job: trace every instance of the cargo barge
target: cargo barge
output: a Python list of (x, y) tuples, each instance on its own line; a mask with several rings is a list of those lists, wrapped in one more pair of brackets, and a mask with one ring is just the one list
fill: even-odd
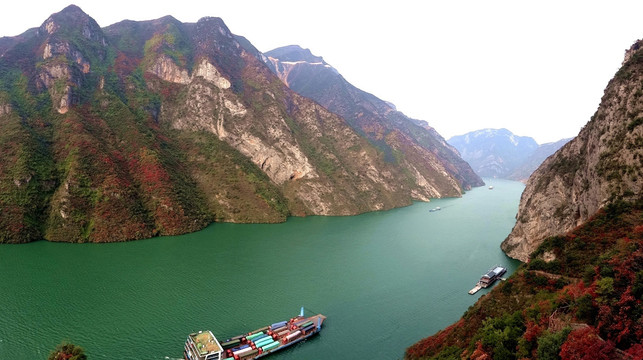
[(201, 331), (189, 335), (185, 343), (183, 356), (185, 360), (215, 360), (226, 359), (245, 360), (258, 359), (300, 342), (318, 333), (326, 317), (320, 314), (309, 317), (304, 317), (302, 308), (300, 315), (287, 320), (278, 322), (262, 328), (244, 334), (229, 338), (222, 342), (218, 341), (211, 331)]
[(486, 274), (484, 274), (474, 288), (469, 291), (469, 294), (473, 295), (483, 288), (486, 288), (492, 285), (496, 280), (500, 279), (502, 275), (506, 273), (507, 269), (502, 266), (495, 266), (489, 270)]

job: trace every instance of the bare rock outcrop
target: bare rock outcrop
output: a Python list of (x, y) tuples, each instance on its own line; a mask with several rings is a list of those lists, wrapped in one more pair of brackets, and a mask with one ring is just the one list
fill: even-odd
[(637, 42), (626, 54), (624, 64), (607, 86), (599, 108), (587, 125), (580, 131), (579, 135), (546, 160), (530, 177), (521, 198), (516, 224), (501, 247), (509, 256), (527, 262), (530, 255), (545, 238), (570, 231), (587, 220), (604, 206), (614, 200), (639, 196), (643, 185), (643, 121), (643, 56), (638, 51), (641, 42)]
[[(63, 114), (67, 112), (71, 106), (78, 103), (77, 89), (83, 85), (84, 75), (89, 73), (92, 69), (91, 62), (83, 53), (84, 47), (92, 48), (92, 55), (96, 61), (103, 61), (106, 57), (106, 49), (107, 43), (101, 29), (95, 21), (75, 5), (70, 5), (60, 12), (49, 17), (37, 30), (38, 35), (47, 38), (40, 49), (43, 62), (38, 71), (36, 86), (41, 90), (46, 88), (51, 97), (53, 106), (59, 113)], [(70, 34), (77, 34), (77, 42), (70, 42), (68, 38)]]

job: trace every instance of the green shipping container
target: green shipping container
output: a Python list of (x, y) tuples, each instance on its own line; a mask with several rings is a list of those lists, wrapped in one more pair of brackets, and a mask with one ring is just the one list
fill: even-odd
[(263, 331), (261, 331), (256, 333), (255, 333), (246, 337), (247, 340), (251, 340), (264, 334)]
[(256, 347), (258, 348), (266, 345), (273, 342), (274, 340), (270, 337), (262, 339), (256, 343), (255, 344)]
[(268, 351), (273, 349), (279, 346), (281, 342), (275, 341), (274, 342), (267, 345), (263, 347), (262, 346), (263, 351)]

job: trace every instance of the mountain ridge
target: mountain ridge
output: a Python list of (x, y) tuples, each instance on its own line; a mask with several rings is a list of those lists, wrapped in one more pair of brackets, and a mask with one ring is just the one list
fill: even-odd
[(342, 75), (321, 57), (313, 55), (308, 49), (304, 49), (296, 45), (291, 45), (266, 52), (262, 58), (274, 73), (289, 87), (300, 94), (314, 100), (332, 112), (344, 118), (353, 129), (364, 136), (388, 156), (388, 161), (395, 162), (402, 166), (416, 184), (424, 185), (415, 189), (416, 198), (426, 200), (435, 196), (436, 188), (447, 186), (451, 187), (450, 194), (458, 194), (458, 188), (469, 189), (473, 186), (483, 186), (483, 182), (438, 133), (425, 122), (411, 119), (395, 109), (395, 107), (371, 94), (359, 89), (345, 80)]
[(483, 177), (498, 177), (505, 178), (525, 161), (539, 146), (533, 138), (526, 136), (519, 136), (504, 128), (498, 129), (492, 129), (488, 128), (470, 132), (465, 134), (451, 137), (448, 142), (458, 150), (463, 159), (469, 162), (476, 173)]
[(564, 139), (551, 143), (539, 144), (532, 138), (528, 136), (519, 136), (504, 128), (499, 129), (485, 128), (454, 136), (448, 140), (449, 144), (455, 147), (463, 158), (471, 164), (478, 175), (485, 177), (496, 177), (525, 182), (543, 161), (571, 139)]
[(72, 5), (46, 19), (39, 28), (0, 41), (0, 191), (0, 207), (4, 214), (0, 222), (0, 242), (26, 242), (44, 238), (53, 241), (90, 242), (121, 241), (195, 231), (214, 221), (249, 222), (279, 222), (291, 215), (347, 215), (408, 205), (415, 199), (461, 195), (462, 187), (453, 177), (441, 184), (417, 184), (397, 163), (386, 160), (386, 154), (349, 126), (344, 119), (286, 87), (251, 50), (251, 43), (240, 43), (220, 18), (205, 17), (194, 23), (182, 23), (170, 16), (142, 22), (125, 20), (102, 29), (78, 7)]

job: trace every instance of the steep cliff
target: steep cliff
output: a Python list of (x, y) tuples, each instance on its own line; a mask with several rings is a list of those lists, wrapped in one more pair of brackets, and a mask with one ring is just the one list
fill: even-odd
[(448, 165), (435, 167), (447, 190), (418, 192), (423, 185), (416, 184), (406, 168), (387, 160), (387, 154), (354, 129), (342, 118), (286, 87), (259, 58), (246, 39), (243, 47), (220, 19), (206, 17), (195, 23), (182, 23), (169, 16), (145, 22), (124, 21), (102, 29), (78, 7), (72, 5), (48, 18), (39, 28), (0, 41), (0, 206), (0, 242), (25, 242), (43, 238), (54, 241), (96, 242), (129, 240), (167, 234), (178, 234), (200, 229), (211, 221), (262, 222), (284, 221), (288, 215), (347, 215), (411, 204), (413, 198), (460, 195), (460, 183), (442, 175)]
[(411, 119), (395, 109), (391, 104), (359, 89), (346, 81), (338, 71), (324, 61), (322, 57), (313, 55), (310, 50), (294, 45), (272, 50), (260, 56), (289, 88), (304, 96), (311, 98), (332, 112), (344, 118), (350, 126), (365, 137), (386, 155), (387, 161), (401, 167), (412, 190), (413, 197), (422, 200), (446, 196), (459, 196), (464, 190), (483, 185), (482, 180), (473, 172), (471, 168), (443, 138), (425, 122)]
[(531, 253), (546, 237), (564, 233), (583, 223), (603, 207), (615, 199), (638, 197), (643, 185), (643, 80), (643, 54), (640, 50), (641, 42), (637, 41), (627, 52), (622, 67), (608, 84), (598, 110), (576, 137), (543, 163), (530, 177), (521, 198), (516, 225), (502, 245), (502, 249), (510, 256), (526, 262)]

